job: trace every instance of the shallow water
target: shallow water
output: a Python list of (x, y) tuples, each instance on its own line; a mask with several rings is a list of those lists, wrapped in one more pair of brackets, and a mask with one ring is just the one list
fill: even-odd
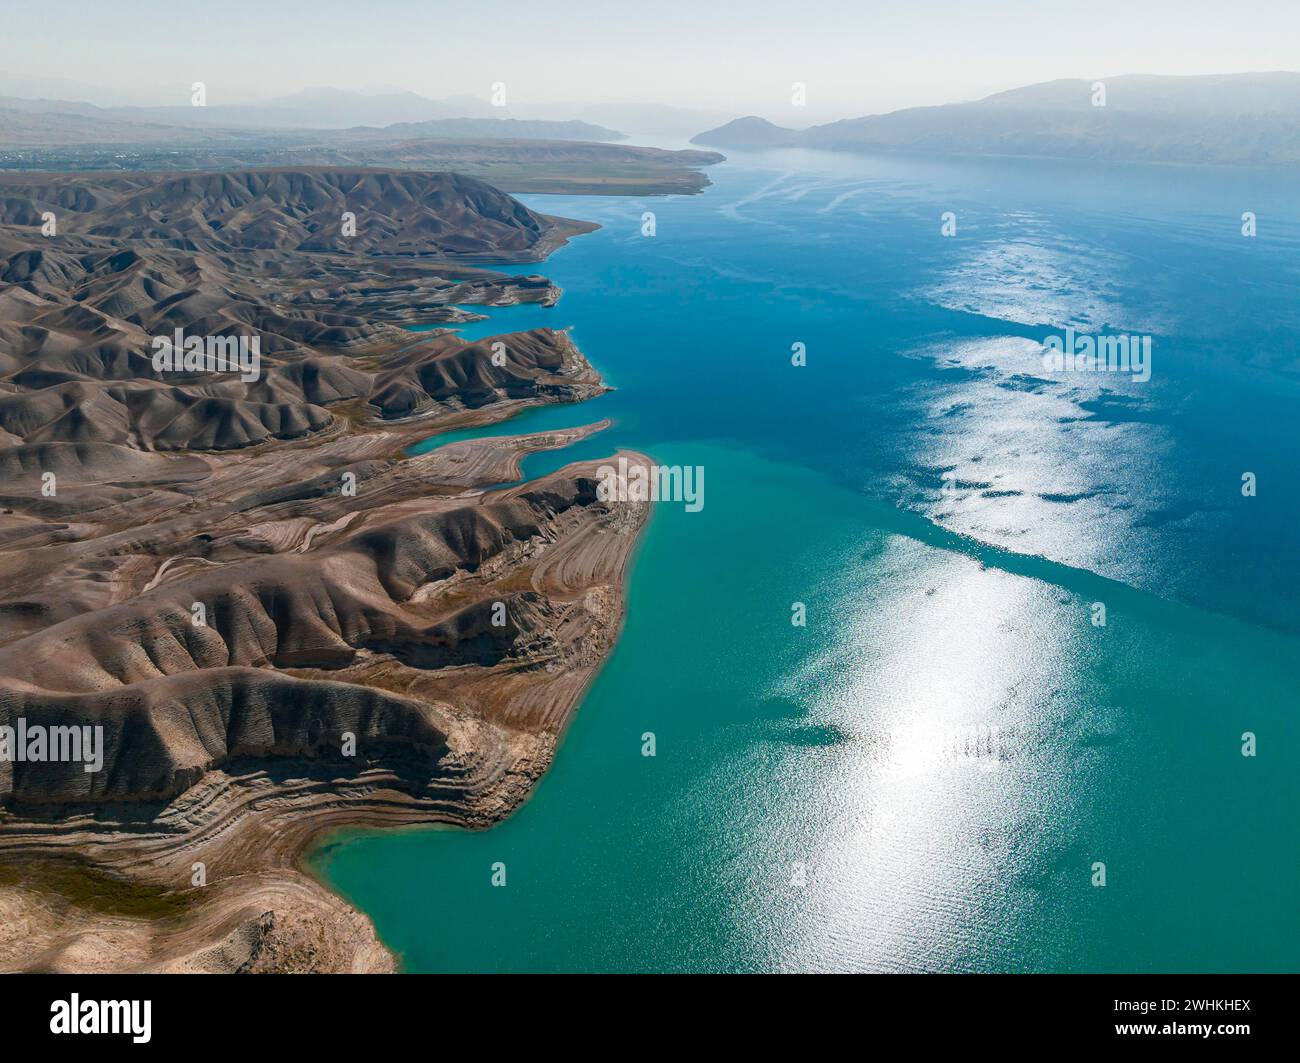
[[(614, 427), (564, 450), (528, 456), (528, 477), (626, 446), (706, 471), (704, 511), (657, 504), (631, 579), (628, 626), (533, 797), (513, 818), (483, 833), (436, 830), (338, 835), (313, 858), (318, 872), (369, 916), (409, 970), (1294, 970), (1300, 957), (1297, 725), (1297, 470), (1300, 182), (1277, 174), (984, 161), (950, 162), (783, 152), (731, 158), (703, 196), (644, 200), (524, 196), (535, 209), (602, 223), (539, 266), (566, 291), (558, 306), (497, 309), (463, 331), (474, 338), (541, 324), (565, 327), (617, 391), (586, 404), (530, 410), (507, 424), (432, 438), (428, 444), (614, 419)], [(1040, 342), (1065, 327), (1152, 336), (1152, 378), (1043, 372)], [(1258, 213), (1259, 237), (1240, 236), (1242, 211)], [(957, 214), (957, 236), (940, 237), (942, 212)], [(792, 602), (806, 603), (807, 627), (791, 626)], [(1257, 735), (1258, 756), (1240, 755), (1244, 731)], [(790, 365), (791, 344), (806, 344), (808, 365)], [(1256, 473), (1258, 495), (1242, 497), (1241, 475)], [(640, 235), (645, 210), (656, 213), (656, 236)], [(654, 732), (658, 755), (642, 757), (643, 733)], [(490, 884), (496, 861), (508, 868), (505, 888)], [(1107, 605), (1106, 626), (1091, 623), (1093, 602)]]

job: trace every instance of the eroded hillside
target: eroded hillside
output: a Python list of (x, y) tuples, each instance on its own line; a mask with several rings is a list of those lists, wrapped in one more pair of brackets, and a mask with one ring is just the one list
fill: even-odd
[[(559, 736), (616, 637), (622, 619), (624, 572), (647, 506), (601, 500), (594, 465), (571, 465), (535, 483), (517, 483), (520, 454), (565, 445), (604, 426), (453, 444), (410, 458), (407, 448), (442, 427), (496, 421), (529, 404), (582, 401), (605, 387), (565, 332), (545, 329), (466, 343), (451, 332), (410, 333), (403, 325), (464, 321), (468, 304), (554, 303), (560, 292), (542, 276), (506, 276), (465, 264), (479, 258), (533, 260), (589, 226), (537, 214), (479, 181), (447, 174), (295, 170), (152, 177), (31, 177), (0, 182), (0, 722), (20, 748), (26, 735), (85, 735), (80, 757), (0, 757), (1, 967), (12, 969), (338, 970), (391, 967), (368, 922), (295, 869), (304, 847), (324, 830), (347, 823), (491, 823), (516, 807), (549, 763)], [(256, 349), (242, 364), (183, 357), (195, 336), (206, 353)]]

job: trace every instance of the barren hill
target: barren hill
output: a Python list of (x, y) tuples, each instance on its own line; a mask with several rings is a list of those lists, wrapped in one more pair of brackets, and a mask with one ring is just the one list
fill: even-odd
[(1127, 75), (1089, 80), (1071, 77), (1005, 91), (974, 101), (914, 108), (838, 121), (801, 130), (784, 129), (757, 117), (742, 118), (696, 136), (691, 143), (726, 148), (799, 147), (861, 152), (894, 151), (942, 154), (1059, 158), (1081, 161), (1247, 166), (1288, 166), (1300, 161), (1300, 72), (1275, 72), (1192, 76)]
[[(624, 571), (647, 507), (600, 500), (593, 465), (570, 466), (539, 482), (515, 484), (521, 453), (565, 444), (602, 427), (452, 445), (412, 458), (407, 448), (442, 426), (490, 422), (534, 403), (582, 401), (605, 387), (565, 332), (546, 328), (470, 343), (445, 330), (412, 334), (403, 324), (465, 321), (473, 304), (554, 303), (560, 292), (541, 275), (509, 276), (464, 264), (485, 257), (533, 260), (590, 225), (540, 215), (481, 181), (451, 174), (300, 168), (230, 173), (5, 177), (0, 183), (0, 726), (17, 734), (102, 728), (102, 764), (88, 772), (80, 760), (0, 757), (0, 970), (348, 970), (392, 967), (367, 921), (297, 871), (297, 858), (314, 837), (337, 824), (444, 822), (483, 827), (516, 808), (550, 761), (560, 734), (613, 643), (622, 619)], [(156, 363), (155, 338), (181, 335), (258, 340), (258, 372)], [(356, 236), (341, 231), (343, 212), (356, 214)], [(58, 220), (54, 235), (40, 233), (44, 212)], [(104, 888), (124, 906), (103, 908)]]

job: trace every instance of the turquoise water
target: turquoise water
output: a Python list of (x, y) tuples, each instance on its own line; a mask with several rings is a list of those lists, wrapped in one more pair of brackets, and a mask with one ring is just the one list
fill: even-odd
[[(658, 504), (632, 573), (627, 627), (530, 802), (489, 832), (432, 830), (338, 835), (313, 858), (316, 871), (367, 914), (409, 971), (1038, 970), (1293, 970), (1300, 966), (1298, 652), (1297, 350), (1300, 181), (1274, 174), (973, 161), (954, 163), (786, 152), (731, 158), (703, 196), (643, 200), (527, 196), (534, 208), (602, 223), (540, 266), (566, 291), (556, 308), (502, 308), (464, 331), (474, 337), (540, 324), (566, 327), (617, 390), (585, 405), (530, 410), (507, 424), (432, 439), (530, 431), (613, 418), (614, 427), (566, 450), (528, 456), (528, 477), (626, 445), (706, 472), (703, 512)], [(1039, 341), (1071, 324), (1083, 331), (1152, 335), (1152, 380), (1042, 372)], [(1259, 237), (1240, 236), (1242, 211), (1258, 213)], [(957, 236), (939, 236), (941, 212), (957, 214)], [(642, 211), (656, 212), (657, 235), (640, 236)], [(806, 604), (807, 627), (790, 624), (792, 602)], [(808, 365), (790, 366), (794, 342), (806, 344)], [(1240, 755), (1245, 731), (1256, 734), (1258, 756)], [(1245, 471), (1257, 475), (1257, 496), (1240, 493)], [(657, 756), (641, 756), (645, 731), (656, 734)], [(507, 886), (491, 885), (495, 862), (507, 865)], [(1091, 623), (1093, 602), (1106, 604), (1106, 626)]]

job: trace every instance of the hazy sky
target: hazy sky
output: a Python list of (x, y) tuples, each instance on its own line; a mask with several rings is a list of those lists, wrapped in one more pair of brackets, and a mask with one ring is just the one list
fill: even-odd
[[(1133, 73), (1207, 73), (1300, 68), (1300, 0), (1083, 0), (1069, 3), (1058, 0), (919, 0), (835, 2), (824, 0), (526, 0), (208, 0), (0, 1), (5, 38), (0, 70), (117, 86), (159, 86), (186, 104), (191, 81), (206, 81), (210, 104), (285, 93), (316, 84), (353, 89), (385, 84), (437, 97), (468, 92), (486, 98), (494, 81), (507, 84), (507, 104), (651, 101), (763, 115), (790, 122), (856, 115), (912, 105), (977, 97), (999, 89), (1060, 77), (1089, 77)], [(808, 106), (801, 112), (789, 106), (791, 81), (808, 84)]]

